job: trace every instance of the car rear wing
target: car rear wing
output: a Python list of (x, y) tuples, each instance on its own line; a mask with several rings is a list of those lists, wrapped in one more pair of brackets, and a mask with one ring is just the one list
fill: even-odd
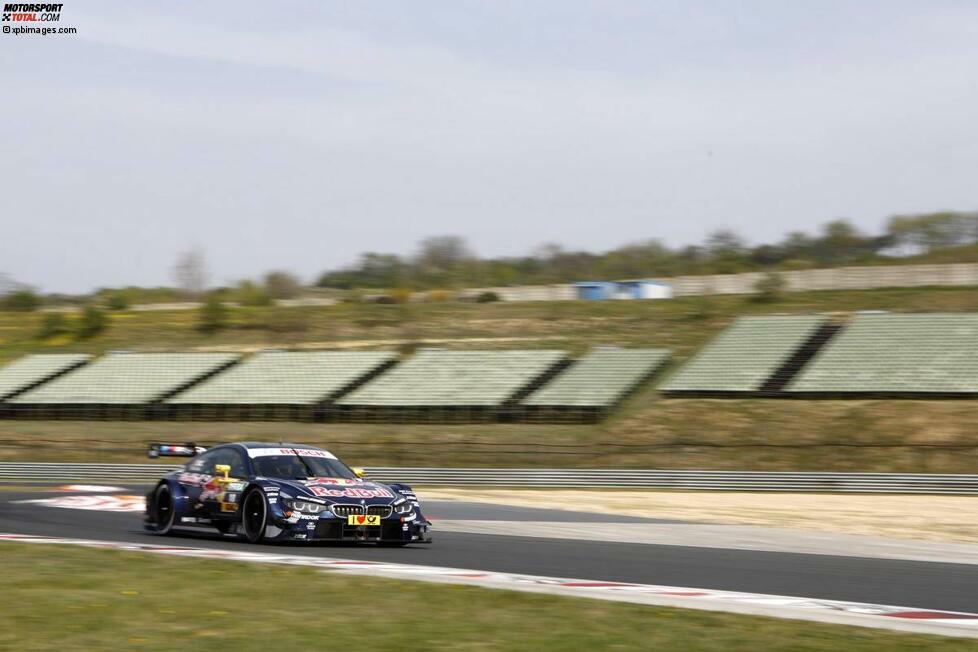
[(207, 450), (206, 447), (200, 446), (192, 442), (180, 443), (153, 442), (149, 444), (147, 453), (149, 458), (170, 457), (193, 457)]

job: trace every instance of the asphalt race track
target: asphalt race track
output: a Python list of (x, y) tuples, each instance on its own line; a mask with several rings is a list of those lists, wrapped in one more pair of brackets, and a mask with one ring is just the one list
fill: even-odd
[[(978, 565), (667, 545), (587, 541), (588, 523), (617, 523), (652, 522), (646, 519), (472, 503), (425, 501), (422, 506), (433, 522), (434, 544), (392, 549), (352, 544), (286, 544), (254, 546), (234, 538), (194, 531), (164, 538), (143, 531), (141, 514), (50, 507), (16, 501), (56, 496), (50, 492), (0, 491), (0, 532), (141, 543), (171, 543), (199, 547), (272, 551), (291, 554), (368, 560), (607, 581), (654, 584), (894, 605), (925, 609), (978, 612)], [(568, 522), (567, 538), (540, 538), (437, 531), (438, 520)], [(131, 487), (122, 493), (143, 495), (145, 488)]]

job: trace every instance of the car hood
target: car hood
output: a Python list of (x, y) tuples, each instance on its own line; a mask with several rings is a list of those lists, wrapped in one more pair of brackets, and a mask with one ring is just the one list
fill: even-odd
[(389, 504), (399, 497), (399, 493), (387, 486), (379, 483), (359, 480), (350, 480), (331, 478), (311, 478), (303, 480), (277, 480), (283, 488), (295, 491), (296, 497), (303, 496), (311, 496), (333, 502), (347, 502), (354, 501), (358, 503), (362, 501), (366, 504)]

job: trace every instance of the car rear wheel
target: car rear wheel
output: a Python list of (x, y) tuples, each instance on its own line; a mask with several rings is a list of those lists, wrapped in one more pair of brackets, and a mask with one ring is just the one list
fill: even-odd
[(245, 496), (242, 505), (242, 523), (245, 536), (250, 543), (261, 543), (265, 536), (268, 512), (267, 503), (264, 493), (259, 489), (254, 489)]
[(160, 534), (169, 534), (172, 530), (175, 518), (175, 514), (174, 503), (170, 489), (166, 484), (160, 484), (157, 488), (154, 499), (155, 512), (156, 532)]

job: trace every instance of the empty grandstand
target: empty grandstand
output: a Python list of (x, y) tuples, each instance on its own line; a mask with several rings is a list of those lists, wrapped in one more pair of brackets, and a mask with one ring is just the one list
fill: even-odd
[(214, 376), (166, 400), (169, 415), (179, 418), (225, 419), (242, 420), (255, 419), (272, 420), (280, 419), (309, 420), (315, 418), (319, 404), (344, 394), (396, 362), (396, 354), (382, 351), (296, 352), (276, 351), (259, 353), (223, 373)]
[(153, 415), (146, 408), (240, 360), (237, 354), (215, 353), (111, 353), (88, 364), (16, 396), (8, 401), (16, 416), (76, 418), (142, 418)]
[(978, 314), (867, 314), (857, 315), (843, 332), (824, 347), (788, 386), (788, 391), (798, 396), (848, 394), (891, 396), (974, 396), (978, 391)]
[(805, 362), (834, 334), (838, 327), (822, 316), (752, 316), (739, 318), (662, 384), (661, 390), (668, 396), (723, 396), (779, 392)]
[(596, 348), (564, 370), (547, 383), (527, 396), (521, 403), (524, 407), (524, 415), (527, 420), (546, 421), (596, 421), (604, 417), (611, 410), (666, 363), (670, 354), (667, 349), (625, 349), (614, 347)]
[(480, 421), (506, 417), (512, 405), (567, 364), (566, 352), (549, 350), (458, 351), (457, 350), (420, 350), (411, 358), (336, 401), (330, 410), (331, 418), (356, 420), (413, 421)]
[(24, 392), (50, 379), (77, 367), (91, 359), (91, 355), (81, 354), (35, 354), (25, 356), (10, 364), (0, 369), (0, 400), (7, 399)]

